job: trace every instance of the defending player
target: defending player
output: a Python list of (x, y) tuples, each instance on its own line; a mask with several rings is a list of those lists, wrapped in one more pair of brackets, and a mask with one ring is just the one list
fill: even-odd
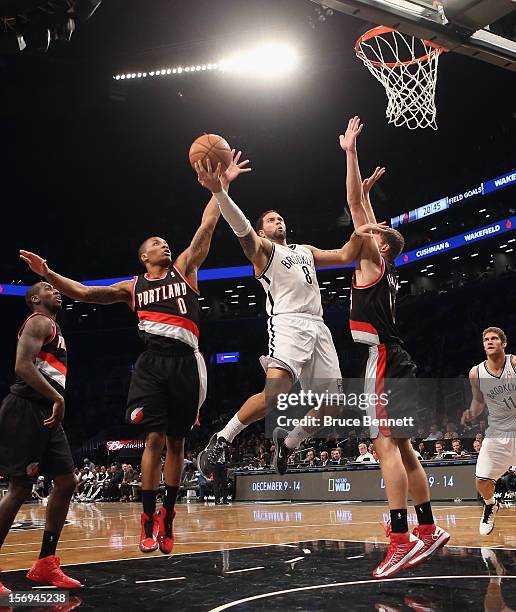
[(484, 500), (484, 508), (479, 527), (480, 535), (489, 535), (494, 528), (495, 516), (500, 507), (494, 498), (495, 483), (512, 465), (516, 464), (516, 356), (505, 353), (507, 342), (505, 331), (497, 327), (488, 327), (482, 334), (483, 345), (487, 359), (471, 369), (469, 375), (473, 398), (469, 409), (464, 412), (462, 422), (467, 424), (482, 414), (488, 408), (488, 428), (478, 456), (476, 468), (476, 484), (477, 490)]
[[(52, 477), (54, 484), (46, 509), (46, 517), (40, 556), (26, 575), (30, 580), (60, 588), (71, 589), (81, 587), (81, 583), (62, 572), (59, 559), (55, 555), (57, 545), (68, 512), (70, 500), (75, 489), (74, 464), (69, 444), (61, 423), (64, 417), (65, 407), (64, 397), (67, 366), (66, 345), (55, 317), (61, 309), (61, 297), (58, 291), (46, 282), (38, 282), (27, 290), (25, 299), (31, 313), (22, 325), (18, 335), (15, 370), (16, 379), (0, 408), (0, 474), (9, 477), (8, 493), (0, 500), (0, 548), (4, 541), (22, 504), (30, 497), (34, 479), (41, 474), (47, 474)], [(0, 597), (8, 595), (10, 591), (0, 583)]]
[[(398, 285), (394, 262), (403, 249), (404, 241), (400, 233), (390, 228), (387, 232), (377, 233), (374, 240), (364, 242), (356, 260), (356, 267), (352, 284), (350, 326), (354, 340), (369, 345), (369, 353), (365, 371), (365, 392), (371, 398), (383, 392), (385, 379), (402, 379), (406, 391), (410, 393), (411, 379), (415, 379), (416, 367), (406, 350), (395, 323), (395, 307)], [(371, 427), (371, 435), (380, 463), (390, 510), (391, 519), (388, 529), (390, 544), (385, 560), (374, 570), (373, 575), (378, 578), (391, 576), (404, 568), (411, 568), (423, 562), (449, 539), (449, 534), (434, 524), (427, 478), (410, 442), (410, 434), (392, 431), (388, 428)], [(346, 133), (340, 136), (340, 146), (347, 154), (347, 199), (355, 227), (376, 221), (369, 197), (369, 191), (375, 179), (375, 174), (363, 186), (361, 178), (355, 141), (362, 129), (359, 117), (354, 117), (349, 121)], [(410, 416), (411, 406), (405, 394), (393, 393), (386, 407), (380, 401), (372, 402), (367, 413), (373, 418)], [(407, 511), (409, 490), (414, 503), (419, 524), (411, 535), (408, 530)], [(376, 178), (383, 172), (377, 169)]]
[[(272, 407), (277, 394), (288, 392), (297, 380), (303, 388), (315, 390), (314, 385), (318, 383), (331, 393), (341, 393), (341, 376), (338, 358), (329, 329), (323, 322), (321, 296), (316, 274), (316, 267), (343, 265), (353, 261), (364, 240), (372, 240), (370, 233), (372, 227), (381, 229), (380, 225), (368, 225), (358, 228), (348, 243), (336, 250), (322, 250), (308, 245), (286, 244), (286, 224), (278, 211), (270, 210), (262, 213), (254, 230), (246, 217), (223, 189), (216, 173), (210, 172), (198, 164), (197, 169), (199, 182), (213, 193), (218, 201), (222, 214), (238, 238), (245, 254), (253, 265), (255, 276), (267, 295), (266, 308), (268, 316), (269, 354), (259, 359), (266, 373), (267, 382), (265, 390), (249, 398), (222, 430), (214, 434), (206, 447), (198, 456), (198, 468), (208, 478), (227, 445), (247, 426), (263, 418)], [(301, 427), (297, 427), (291, 432), (275, 429), (274, 442), (281, 452), (276, 452), (273, 460), (274, 468), (281, 473), (286, 472), (288, 451), (295, 448), (311, 434)]]
[[(99, 304), (125, 303), (137, 313), (139, 321), (139, 333), (147, 348), (137, 360), (131, 379), (126, 417), (129, 423), (143, 426), (146, 432), (146, 444), (142, 459), (142, 491), (143, 511), (141, 518), (140, 551), (151, 552), (159, 548), (165, 554), (172, 552), (174, 537), (173, 530), (174, 508), (184, 463), (184, 438), (195, 423), (206, 394), (206, 367), (198, 346), (200, 310), (198, 300), (197, 271), (208, 255), (212, 237), (220, 215), (218, 204), (215, 198), (211, 198), (203, 213), (201, 223), (190, 244), (173, 262), (170, 247), (163, 238), (150, 237), (142, 243), (137, 253), (147, 272), (110, 286), (88, 286), (64, 277), (49, 269), (44, 259), (32, 253), (21, 251), (21, 258), (38, 274), (60, 289), (62, 293), (75, 300)], [(167, 449), (165, 467), (166, 493), (160, 513), (155, 513), (161, 468), (161, 455), (165, 445)], [(239, 163), (240, 151), (222, 177), (226, 187), (241, 173), (251, 170), (246, 167), (248, 160)]]

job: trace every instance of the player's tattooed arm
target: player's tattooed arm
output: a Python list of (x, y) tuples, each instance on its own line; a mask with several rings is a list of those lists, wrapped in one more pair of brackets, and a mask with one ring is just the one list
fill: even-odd
[(106, 305), (120, 302), (132, 305), (132, 280), (122, 281), (109, 286), (88, 286), (58, 274), (50, 269), (46, 261), (36, 254), (24, 250), (20, 250), (20, 258), (29, 266), (31, 270), (51, 284), (63, 294), (72, 299), (79, 301)]
[(17, 346), (15, 368), (16, 375), (23, 380), (31, 387), (46, 398), (53, 402), (62, 402), (63, 398), (47, 381), (35, 366), (36, 359), (42, 347), (47, 339), (51, 338), (54, 332), (54, 328), (49, 318), (41, 316), (35, 316), (28, 320), (23, 330)]
[(470, 408), (464, 411), (461, 421), (461, 425), (468, 424), (483, 413), (486, 407), (484, 397), (479, 385), (478, 370), (477, 366), (474, 366), (469, 373), (469, 377), (473, 396), (471, 401)]
[(240, 238), (239, 241), (247, 258), (253, 265), (256, 275), (259, 276), (264, 269), (266, 267), (272, 252), (272, 242), (265, 238), (258, 236), (255, 230), (251, 228), (251, 231), (246, 235)]

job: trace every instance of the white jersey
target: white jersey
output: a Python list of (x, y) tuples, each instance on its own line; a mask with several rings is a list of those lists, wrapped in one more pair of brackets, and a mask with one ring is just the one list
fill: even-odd
[(309, 248), (303, 245), (294, 245), (283, 246), (272, 242), (272, 251), (268, 262), (262, 273), (256, 277), (261, 284), (266, 294), (266, 311), (269, 316), (288, 314), (302, 314), (322, 319), (323, 312), (320, 291), (317, 279), (313, 255)]
[(497, 432), (516, 432), (516, 370), (511, 362), (511, 355), (506, 355), (505, 363), (502, 371), (499, 376), (494, 376), (488, 369), (485, 361), (477, 365), (477, 369), (480, 389), (483, 395), (488, 411), (488, 422), (489, 430), (493, 430)]

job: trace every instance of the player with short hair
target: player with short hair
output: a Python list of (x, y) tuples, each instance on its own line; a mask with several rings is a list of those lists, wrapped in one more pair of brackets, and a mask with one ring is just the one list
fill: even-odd
[(476, 467), (476, 484), (477, 490), (484, 500), (484, 507), (479, 526), (480, 535), (489, 535), (494, 528), (495, 516), (500, 507), (494, 498), (496, 481), (516, 462), (516, 356), (505, 353), (507, 338), (505, 332), (498, 327), (489, 327), (482, 332), (483, 345), (486, 356), (486, 360), (471, 368), (469, 376), (473, 396), (469, 410), (463, 412), (462, 423), (469, 423), (487, 410), (488, 416), (488, 429), (479, 451)]
[[(128, 280), (108, 286), (87, 286), (62, 276), (51, 270), (41, 257), (26, 251), (21, 251), (20, 256), (32, 269), (74, 300), (99, 304), (125, 303), (138, 314), (140, 336), (147, 347), (136, 362), (131, 379), (126, 416), (128, 423), (142, 426), (146, 433), (146, 442), (142, 460), (142, 497), (143, 507), (139, 547), (142, 552), (151, 552), (159, 548), (165, 554), (171, 554), (174, 540), (173, 526), (174, 508), (184, 464), (184, 438), (197, 421), (199, 410), (206, 397), (206, 367), (198, 346), (200, 310), (198, 299), (197, 271), (207, 257), (214, 231), (220, 215), (219, 207), (215, 198), (211, 198), (204, 211), (200, 225), (188, 247), (173, 262), (168, 242), (157, 236), (146, 239), (138, 249), (139, 259), (146, 272)], [(249, 171), (248, 160), (239, 162), (241, 152), (234, 159), (222, 177), (226, 189), (239, 174)], [(166, 493), (161, 511), (155, 512), (161, 469), (161, 455), (165, 446), (167, 450), (164, 472)]]
[[(222, 430), (213, 434), (207, 446), (198, 456), (198, 468), (208, 478), (228, 444), (249, 425), (263, 418), (272, 407), (278, 394), (288, 392), (297, 380), (305, 388), (310, 389), (317, 382), (331, 393), (341, 392), (341, 374), (338, 358), (330, 332), (322, 319), (323, 311), (315, 267), (344, 265), (353, 261), (364, 240), (372, 240), (370, 233), (372, 228), (382, 229), (378, 224), (369, 224), (356, 230), (349, 241), (339, 249), (323, 250), (304, 244), (288, 244), (286, 240), (286, 225), (282, 216), (273, 208), (261, 214), (254, 230), (244, 214), (223, 189), (216, 173), (208, 171), (197, 163), (198, 181), (213, 193), (219, 204), (222, 214), (238, 238), (245, 255), (253, 265), (255, 277), (265, 290), (268, 319), (269, 355), (260, 357), (260, 362), (266, 373), (266, 387), (263, 391), (250, 397)], [(276, 428), (274, 435), (275, 452), (273, 462), (274, 468), (281, 473), (286, 472), (288, 454), (311, 434), (300, 426), (289, 432)]]
[[(412, 400), (415, 390), (411, 385), (416, 376), (416, 367), (404, 346), (395, 322), (395, 307), (399, 280), (393, 263), (404, 247), (404, 237), (396, 230), (390, 228), (385, 232), (375, 234), (375, 240), (364, 242), (356, 260), (351, 297), (350, 328), (354, 340), (369, 346), (368, 357), (365, 369), (365, 392), (369, 397), (368, 415), (375, 418), (415, 417), (416, 408)], [(401, 570), (411, 568), (423, 562), (449, 540), (449, 534), (434, 524), (427, 478), (410, 442), (411, 430), (394, 430), (380, 425), (370, 427), (375, 450), (378, 455), (390, 510), (391, 519), (387, 529), (391, 541), (385, 560), (372, 572), (375, 578), (389, 577)], [(350, 119), (345, 134), (340, 136), (340, 146), (346, 152), (347, 166), (347, 199), (355, 227), (376, 221), (369, 195), (372, 186), (385, 172), (385, 168), (377, 168), (371, 177), (362, 183), (357, 155), (356, 140), (362, 130), (360, 118), (356, 116)], [(407, 511), (409, 490), (413, 500), (419, 524), (411, 534), (408, 530)], [(386, 379), (403, 379), (395, 384), (387, 404), (380, 400)]]
[[(31, 312), (22, 325), (18, 334), (15, 369), (16, 379), (9, 393), (0, 406), (0, 473), (10, 479), (7, 493), (0, 501), (0, 548), (4, 541), (22, 504), (30, 497), (34, 481), (41, 474), (51, 475), (55, 484), (48, 500), (41, 552), (39, 558), (26, 575), (30, 580), (60, 588), (71, 589), (81, 587), (81, 583), (65, 574), (60, 568), (60, 562), (55, 553), (76, 484), (73, 459), (66, 435), (61, 424), (65, 411), (64, 395), (67, 369), (66, 345), (56, 318), (61, 308), (61, 294), (48, 282), (38, 282), (28, 289), (25, 300)], [(12, 592), (0, 583), (0, 598)]]

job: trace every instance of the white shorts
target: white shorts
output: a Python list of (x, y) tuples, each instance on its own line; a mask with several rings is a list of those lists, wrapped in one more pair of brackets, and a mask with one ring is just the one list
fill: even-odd
[(491, 480), (496, 481), (508, 470), (510, 466), (516, 464), (516, 434), (509, 435), (500, 433), (500, 437), (496, 437), (488, 436), (483, 440), (477, 461), (476, 470), (476, 478), (484, 480)]
[(260, 362), (265, 371), (269, 368), (278, 368), (286, 370), (290, 373), (294, 382), (299, 381), (303, 390), (327, 390), (332, 393), (342, 393), (342, 380), (338, 358), (330, 331), (322, 320), (306, 315), (292, 314), (294, 315), (276, 315), (268, 319), (269, 345), (269, 355), (260, 357)]

